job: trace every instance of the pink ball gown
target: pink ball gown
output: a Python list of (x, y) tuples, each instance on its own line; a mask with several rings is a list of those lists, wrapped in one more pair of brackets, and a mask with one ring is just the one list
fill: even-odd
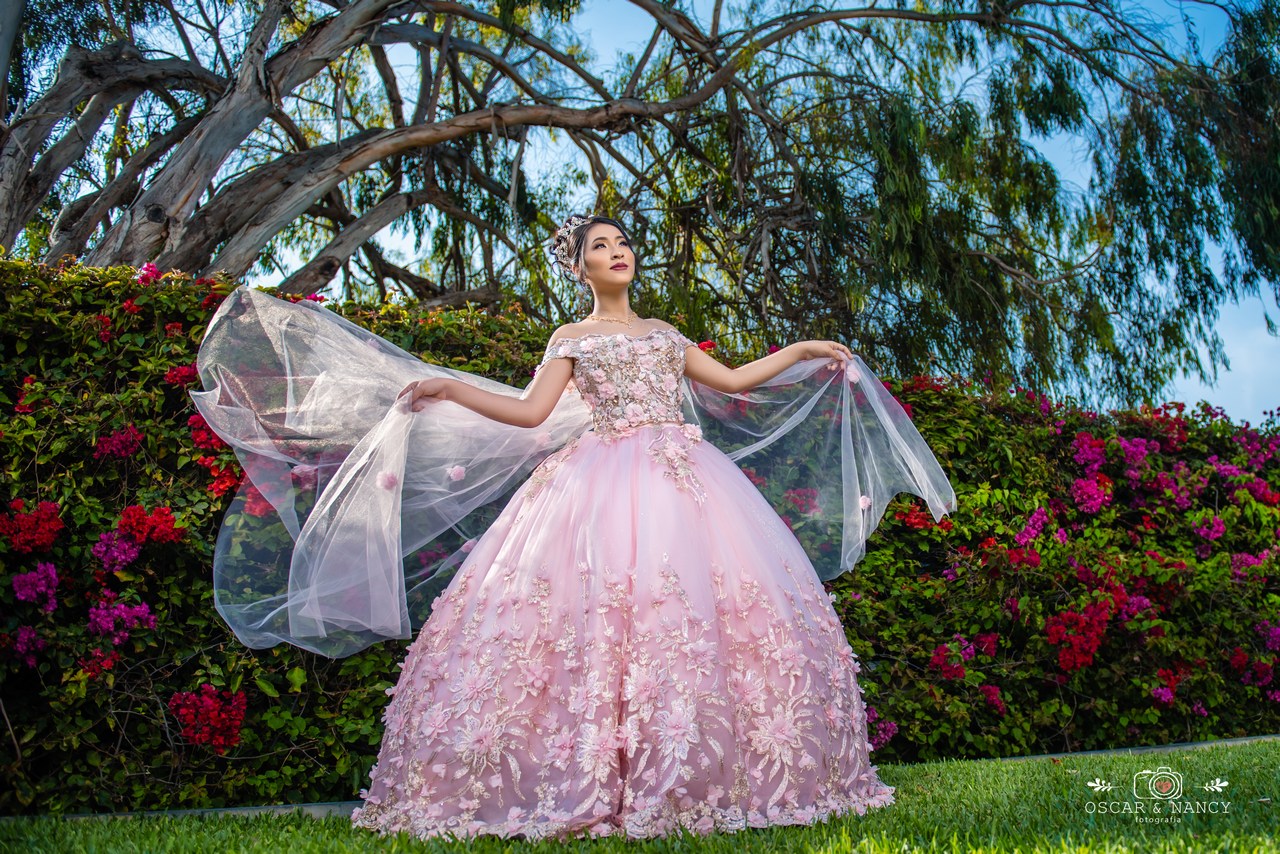
[(894, 802), (870, 761), (858, 661), (810, 560), (791, 531), (737, 465), (683, 419), (681, 382), (689, 339), (668, 328), (641, 334), (594, 334), (552, 343), (544, 359), (572, 358), (574, 383), (590, 408), (593, 427), (542, 461), (471, 550), (407, 652), (385, 716), (385, 735), (355, 825), (388, 833), (521, 836), (623, 835), (633, 837), (810, 823)]

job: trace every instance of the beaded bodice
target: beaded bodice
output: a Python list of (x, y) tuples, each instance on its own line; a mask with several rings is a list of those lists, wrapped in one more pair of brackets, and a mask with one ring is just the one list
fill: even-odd
[(694, 342), (673, 329), (658, 328), (641, 335), (594, 333), (572, 338), (562, 338), (549, 344), (541, 365), (555, 358), (569, 357), (574, 359), (573, 375), (574, 383), (591, 410), (595, 432), (602, 436), (614, 436), (646, 424), (683, 422), (683, 394), (680, 381), (685, 367), (685, 348)]

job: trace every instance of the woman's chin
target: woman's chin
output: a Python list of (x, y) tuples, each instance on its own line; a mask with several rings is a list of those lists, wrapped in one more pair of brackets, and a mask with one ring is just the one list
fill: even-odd
[(611, 271), (607, 274), (599, 277), (594, 283), (597, 289), (607, 293), (614, 293), (626, 290), (634, 279), (634, 274), (629, 271), (623, 272)]

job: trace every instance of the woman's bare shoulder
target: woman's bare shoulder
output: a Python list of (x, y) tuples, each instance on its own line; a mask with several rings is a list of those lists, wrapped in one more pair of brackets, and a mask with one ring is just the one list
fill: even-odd
[(657, 328), (680, 332), (680, 330), (669, 322), (659, 318), (649, 318), (644, 320), (645, 323)]
[(567, 337), (572, 337), (571, 329), (575, 324), (570, 323), (561, 325), (554, 330), (548, 340), (548, 345)]

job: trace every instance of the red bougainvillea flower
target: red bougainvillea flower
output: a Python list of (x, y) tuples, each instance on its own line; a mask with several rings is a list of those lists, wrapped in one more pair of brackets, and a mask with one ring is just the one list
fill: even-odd
[(170, 507), (159, 507), (148, 513), (142, 505), (132, 505), (125, 508), (117, 525), (117, 529), (129, 535), (140, 545), (148, 542), (165, 543), (181, 542), (188, 529), (176, 525)]
[(80, 658), (77, 663), (80, 668), (91, 679), (98, 677), (104, 672), (112, 670), (121, 659), (120, 653), (113, 649), (109, 653), (104, 653), (101, 648), (95, 647), (89, 655)]
[(177, 337), (184, 334), (184, 325), (180, 322), (173, 322), (165, 324), (165, 338)]
[(132, 456), (139, 450), (143, 436), (132, 423), (123, 429), (116, 431), (105, 437), (98, 437), (93, 458), (98, 459), (109, 456), (121, 458), (127, 458)]
[(211, 456), (203, 456), (198, 459), (197, 463), (208, 470), (213, 480), (207, 488), (209, 492), (216, 496), (222, 496), (228, 491), (236, 488), (241, 482), (243, 475), (242, 471), (234, 463), (222, 466), (216, 458)]
[(182, 736), (190, 744), (209, 746), (218, 756), (224, 754), (226, 750), (239, 744), (246, 706), (245, 692), (218, 691), (213, 685), (204, 684), (195, 692), (176, 692), (169, 701), (168, 708), (182, 726)]
[(202, 300), (201, 305), (202, 310), (212, 310), (217, 308), (225, 297), (225, 295), (211, 289), (209, 294)]
[(99, 314), (94, 316), (100, 328), (98, 334), (99, 339), (104, 342), (108, 342), (112, 339), (113, 335), (110, 329), (111, 323), (110, 316)]
[[(964, 679), (966, 673), (965, 668), (962, 662), (951, 662), (953, 652), (947, 643), (936, 646), (931, 658), (930, 667), (938, 671), (943, 679), (952, 680)], [(959, 653), (954, 653), (959, 657)]]
[(122, 307), (127, 313), (134, 314), (141, 312), (142, 308), (134, 303), (134, 298), (130, 296), (122, 305)]
[(814, 488), (795, 488), (786, 491), (783, 497), (799, 512), (804, 515), (814, 515), (820, 512), (820, 507), (818, 503), (818, 490)]
[(1079, 613), (1069, 610), (1049, 617), (1045, 623), (1046, 636), (1049, 643), (1059, 647), (1059, 665), (1066, 672), (1076, 671), (1090, 665), (1104, 637), (1107, 622), (1114, 606), (1110, 599), (1090, 603)]
[(15, 413), (30, 413), (34, 411), (33, 407), (25, 402), (27, 394), (30, 392), (26, 387), (37, 382), (36, 376), (26, 376), (23, 381), (23, 385), (19, 393), (18, 400), (14, 408)]
[(974, 643), (981, 654), (988, 657), (993, 657), (996, 653), (999, 634), (995, 632), (988, 633), (979, 633), (974, 636)]
[(251, 483), (246, 490), (245, 504), (244, 508), (245, 512), (254, 517), (262, 517), (274, 512), (274, 507), (263, 495), (259, 489)]
[(914, 506), (908, 511), (896, 511), (894, 515), (895, 519), (903, 521), (906, 526), (918, 530), (928, 529), (934, 527), (934, 522), (928, 513)]
[(164, 381), (172, 385), (181, 386), (186, 386), (198, 380), (198, 373), (196, 363), (192, 363), (188, 365), (180, 365), (171, 367), (165, 374)]
[(1273, 677), (1274, 663), (1256, 659), (1241, 677), (1242, 684), (1263, 686), (1271, 684)]
[(59, 516), (60, 504), (53, 502), (41, 501), (32, 513), (25, 513), (25, 504), (23, 499), (16, 499), (9, 504), (12, 514), (0, 514), (0, 536), (5, 537), (13, 550), (20, 553), (28, 553), (48, 550), (65, 527)]
[(936, 392), (945, 390), (945, 385), (937, 378), (926, 375), (916, 375), (907, 380), (903, 385), (903, 391), (909, 392), (932, 391)]
[(1010, 566), (1016, 568), (1022, 566), (1033, 569), (1039, 567), (1041, 563), (1041, 557), (1037, 550), (1033, 548), (1014, 548), (1007, 551)]
[(698, 347), (704, 352), (709, 352), (715, 350), (717, 345), (713, 342), (708, 340), (708, 341), (699, 342)]
[(222, 450), (229, 447), (208, 425), (202, 415), (196, 413), (189, 417), (188, 422), (191, 432), (193, 443), (199, 449), (214, 451)]

